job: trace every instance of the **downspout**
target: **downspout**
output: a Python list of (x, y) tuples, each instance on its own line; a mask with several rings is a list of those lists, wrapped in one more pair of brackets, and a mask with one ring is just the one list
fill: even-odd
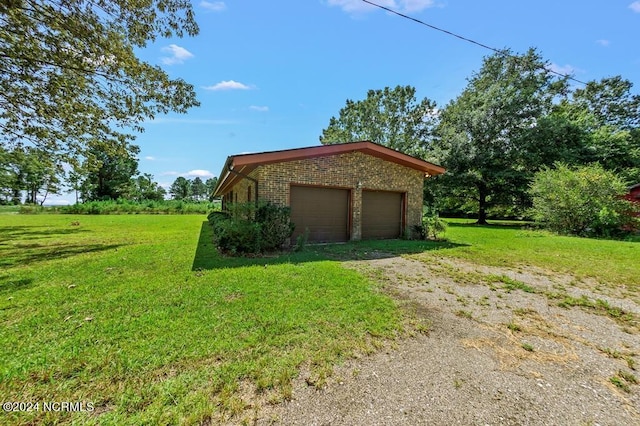
[(229, 163), (228, 167), (228, 171), (243, 178), (245, 178), (251, 181), (255, 184), (255, 200), (256, 208), (258, 205), (258, 194), (259, 196), (258, 187), (258, 180), (255, 179), (247, 175), (237, 171), (233, 170), (233, 165)]

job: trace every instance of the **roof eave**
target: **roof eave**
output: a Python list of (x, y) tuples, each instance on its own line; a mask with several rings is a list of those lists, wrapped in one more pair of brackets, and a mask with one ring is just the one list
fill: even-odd
[(353, 152), (360, 152), (413, 169), (423, 172), (426, 177), (434, 176), (445, 173), (445, 169), (440, 166), (369, 141), (360, 141), (349, 143), (309, 147), (249, 154), (241, 154), (228, 157), (221, 172), (219, 181), (214, 192), (214, 196), (223, 195), (235, 185), (235, 181), (239, 180), (238, 175), (230, 171), (238, 168), (245, 173), (249, 173), (259, 166), (268, 164), (293, 161), (318, 157), (343, 154)]

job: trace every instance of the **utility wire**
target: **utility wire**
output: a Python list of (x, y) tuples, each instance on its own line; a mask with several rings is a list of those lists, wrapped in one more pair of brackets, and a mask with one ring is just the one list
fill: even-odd
[[(415, 22), (419, 24), (454, 37), (464, 41), (494, 52), (504, 56), (509, 56), (515, 58), (519, 58), (516, 56), (511, 54), (508, 50), (495, 48), (469, 38), (460, 35), (439, 27), (430, 24), (387, 7), (380, 5), (368, 0), (361, 0), (363, 2), (401, 17)], [(577, 79), (568, 74), (564, 74), (553, 70), (544, 66), (545, 70), (551, 73), (585, 85), (588, 83)]]

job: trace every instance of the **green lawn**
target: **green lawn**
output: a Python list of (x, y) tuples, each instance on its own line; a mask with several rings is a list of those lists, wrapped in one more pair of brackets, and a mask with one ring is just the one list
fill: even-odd
[(521, 224), (482, 227), (451, 219), (446, 242), (404, 241), (377, 241), (309, 247), (305, 252), (250, 259), (222, 258), (212, 249), (210, 229), (202, 216), (123, 216), (21, 215), (0, 215), (0, 401), (34, 402), (90, 401), (96, 409), (89, 413), (32, 412), (0, 414), (0, 424), (66, 423), (123, 424), (196, 424), (241, 412), (245, 408), (247, 389), (256, 389), (269, 401), (289, 397), (292, 379), (304, 366), (312, 371), (310, 382), (320, 386), (334, 363), (353, 354), (371, 352), (386, 339), (399, 335), (407, 324), (401, 307), (364, 276), (342, 266), (339, 260), (376, 258), (387, 255), (416, 255), (427, 262), (430, 256), (450, 256), (482, 265), (521, 267), (530, 265), (583, 278), (587, 276), (609, 286), (623, 285), (636, 293), (639, 287), (640, 243), (560, 237), (541, 231), (523, 229)]
[(560, 236), (544, 231), (527, 229), (522, 223), (506, 222), (497, 222), (489, 226), (478, 226), (467, 220), (446, 219), (449, 225), (446, 235), (451, 244), (458, 244), (454, 249), (442, 250), (439, 254), (463, 259), (480, 264), (512, 267), (529, 265), (561, 273), (573, 275), (577, 279), (592, 278), (606, 285), (625, 285), (636, 291), (640, 290), (640, 241), (632, 242)]
[(202, 216), (135, 216), (5, 215), (0, 220), (0, 401), (89, 401), (96, 407), (92, 413), (62, 413), (42, 412), (0, 414), (0, 422), (7, 424), (58, 422), (114, 424), (158, 424), (197, 423), (242, 411), (244, 404), (237, 389), (249, 383), (276, 400), (290, 395), (290, 381), (304, 364), (312, 368), (312, 380), (320, 384), (338, 358), (371, 351), (381, 340), (395, 336), (402, 329), (401, 312), (390, 298), (380, 293), (370, 281), (320, 252), (313, 251), (264, 259), (222, 259), (211, 249), (209, 229)]

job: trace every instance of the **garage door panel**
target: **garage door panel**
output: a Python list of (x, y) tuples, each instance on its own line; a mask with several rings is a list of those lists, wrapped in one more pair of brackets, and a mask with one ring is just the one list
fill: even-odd
[(293, 236), (294, 240), (309, 228), (309, 242), (335, 242), (348, 240), (349, 190), (341, 189), (317, 187), (291, 186), (290, 198), (291, 214), (291, 219), (295, 226)]
[(403, 193), (379, 191), (362, 191), (362, 239), (371, 239), (397, 238), (401, 236), (402, 222)]

